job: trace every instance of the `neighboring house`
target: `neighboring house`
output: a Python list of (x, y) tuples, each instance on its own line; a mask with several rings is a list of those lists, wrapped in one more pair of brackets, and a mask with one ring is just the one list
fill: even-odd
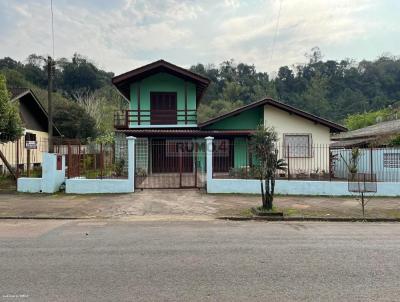
[[(310, 158), (314, 156), (311, 148), (313, 144), (329, 145), (331, 133), (347, 130), (342, 126), (269, 98), (247, 105), (202, 123), (197, 124), (197, 108), (206, 89), (210, 82), (207, 78), (162, 60), (160, 60), (115, 77), (111, 81), (129, 102), (129, 109), (115, 114), (115, 129), (117, 137), (133, 136), (137, 137), (136, 150), (136, 169), (138, 176), (149, 178), (153, 175), (167, 175), (173, 186), (180, 187), (188, 187), (199, 186), (203, 181), (196, 176), (192, 178), (187, 175), (196, 174), (205, 169), (204, 149), (200, 148), (193, 142), (202, 143), (207, 136), (214, 137), (213, 171), (217, 173), (228, 173), (233, 169), (251, 165), (252, 158), (248, 150), (248, 139), (260, 124), (274, 127), (278, 134), (281, 146), (281, 157), (287, 156), (286, 146), (300, 147), (289, 149), (289, 158)], [(140, 187), (158, 187), (169, 186), (166, 178), (157, 181), (136, 183)], [(328, 156), (325, 160), (328, 167)], [(178, 179), (170, 180), (178, 175)], [(186, 146), (182, 151), (181, 145)]]
[[(42, 162), (42, 151), (47, 151), (48, 137), (48, 114), (32, 90), (25, 88), (10, 88), (11, 100), (18, 103), (19, 110), (24, 129), (24, 136), (19, 140), (18, 151), (16, 142), (12, 142), (0, 145), (0, 151), (2, 151), (8, 162), (13, 166), (15, 166), (17, 159), (17, 150), (18, 152), (18, 163), (21, 168), (26, 168), (27, 160), (27, 150), (25, 144), (25, 140), (30, 141), (33, 147), (36, 141), (36, 149), (32, 149), (30, 161), (33, 166), (40, 165)], [(54, 126), (53, 131), (53, 136), (59, 136), (61, 135), (58, 129)], [(4, 169), (0, 160), (0, 171)]]
[(366, 127), (342, 133), (332, 136), (332, 142), (331, 146), (337, 148), (365, 147), (374, 146), (383, 146), (387, 145), (390, 140), (395, 136), (400, 134), (400, 118), (395, 120), (385, 121)]

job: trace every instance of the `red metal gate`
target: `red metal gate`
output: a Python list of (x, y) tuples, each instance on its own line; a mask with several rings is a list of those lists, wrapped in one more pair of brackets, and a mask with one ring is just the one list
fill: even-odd
[(205, 146), (204, 142), (199, 142), (189, 139), (149, 139), (141, 146), (136, 148), (136, 159), (135, 188), (200, 188), (205, 186)]

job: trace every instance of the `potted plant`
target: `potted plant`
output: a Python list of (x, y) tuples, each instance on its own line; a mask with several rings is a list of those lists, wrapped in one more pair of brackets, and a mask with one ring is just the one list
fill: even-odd
[(312, 171), (310, 174), (310, 178), (313, 179), (318, 179), (320, 175), (318, 167), (317, 169), (313, 170)]

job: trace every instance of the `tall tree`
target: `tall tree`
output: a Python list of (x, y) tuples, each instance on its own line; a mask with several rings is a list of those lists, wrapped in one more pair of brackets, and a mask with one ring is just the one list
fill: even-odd
[(4, 75), (0, 74), (0, 142), (5, 143), (3, 142), (13, 141), (20, 137), (23, 133), (23, 129), (21, 120), (19, 115), (19, 111), (17, 105), (12, 103), (11, 102), (9, 93), (7, 89), (6, 80)]

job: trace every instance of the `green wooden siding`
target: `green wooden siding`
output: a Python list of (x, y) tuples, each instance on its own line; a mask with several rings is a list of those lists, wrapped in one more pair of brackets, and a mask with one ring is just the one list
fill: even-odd
[[(138, 89), (140, 89), (140, 110), (150, 110), (150, 92), (177, 92), (177, 110), (185, 110), (185, 81), (182, 79), (166, 73), (158, 73), (141, 80), (140, 82), (132, 83), (130, 87), (130, 109), (134, 110), (138, 110)], [(187, 110), (196, 110), (196, 85), (191, 82), (186, 82), (187, 88)], [(197, 125), (197, 114), (193, 117), (188, 117), (188, 125)], [(141, 125), (150, 125), (150, 117), (141, 116)], [(178, 116), (178, 125), (185, 125), (185, 116)], [(131, 123), (130, 126), (138, 125), (136, 123)]]
[(239, 137), (234, 139), (234, 168), (238, 168), (245, 167), (249, 165), (248, 144), (246, 138)]
[(256, 108), (250, 109), (238, 114), (238, 115), (225, 118), (208, 126), (205, 127), (205, 129), (222, 130), (252, 130), (257, 128), (257, 126), (263, 123), (264, 110), (263, 106), (261, 106)]

